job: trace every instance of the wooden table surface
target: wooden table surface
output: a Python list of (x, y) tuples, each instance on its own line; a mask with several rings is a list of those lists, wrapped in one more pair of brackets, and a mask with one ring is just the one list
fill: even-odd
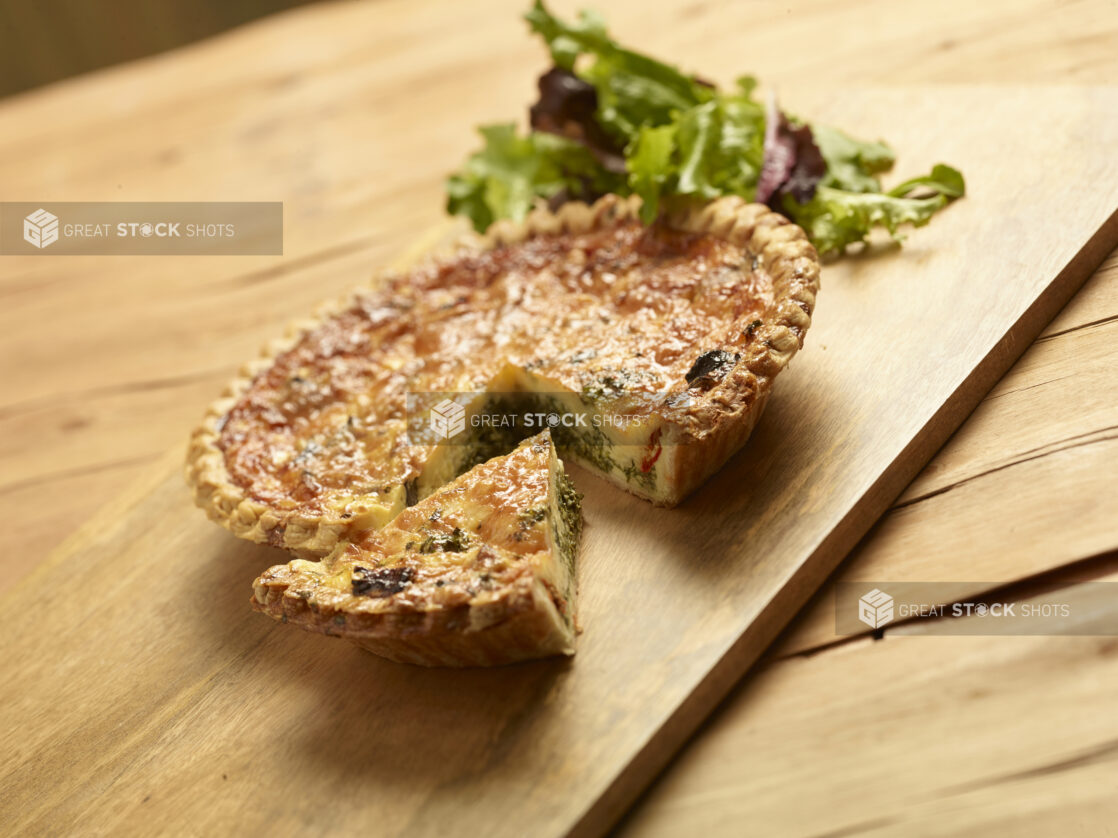
[[(285, 260), (122, 258), (3, 259), (0, 286), (5, 393), (0, 402), (0, 505), (19, 549), (0, 556), (0, 591), (12, 588), (93, 511), (140, 479), (183, 435), (238, 364), (303, 308), (355, 284), (440, 217), (441, 175), (474, 145), (470, 124), (445, 126), (423, 82), (431, 74), (456, 73), (455, 93), (476, 102), (476, 122), (509, 118), (508, 101), (527, 102), (544, 56), (525, 35), (510, 3), (412, 5), (391, 1), (298, 9), (193, 47), (0, 102), (0, 177), (4, 200), (268, 200), (283, 196), (253, 192), (262, 171), (287, 170), (301, 217), (288, 220)], [(621, 825), (623, 834), (670, 834), (703, 829), (716, 834), (1051, 834), (1063, 827), (1101, 835), (1118, 821), (1118, 641), (1103, 637), (928, 637), (898, 627), (879, 639), (834, 637), (831, 589), (824, 590)], [(843, 565), (836, 578), (855, 580), (986, 580), (990, 588), (1034, 578), (1072, 590), (1085, 580), (1118, 576), (1118, 260), (1113, 255), (990, 395)], [(973, 82), (1101, 84), (1118, 83), (1118, 3), (997, 2), (917, 5), (813, 1), (791, 12), (782, 4), (656, 6), (600, 4), (619, 36), (683, 63), (751, 71), (780, 86)], [(366, 172), (335, 171), (330, 164), (331, 144), (361, 142), (286, 116), (312, 109), (326, 72), (332, 84), (345, 80), (379, 144)], [(387, 102), (403, 87), (414, 101), (408, 117), (431, 122), (431, 137), (419, 147), (392, 147)], [(283, 152), (235, 170), (221, 166), (225, 146), (276, 132), (291, 137)], [(492, 19), (492, 43), (429, 42), (466, 13)], [(481, 62), (508, 67), (496, 89), (475, 90), (469, 72)], [(343, 244), (323, 253), (309, 244), (327, 225), (341, 226)], [(268, 114), (245, 104), (259, 90), (282, 91)]]

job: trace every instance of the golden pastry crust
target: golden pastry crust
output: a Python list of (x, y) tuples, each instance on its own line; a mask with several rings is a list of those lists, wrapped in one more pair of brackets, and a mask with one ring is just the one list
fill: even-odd
[[(801, 229), (767, 208), (731, 198), (671, 213), (652, 230), (638, 224), (639, 201), (608, 196), (592, 205), (568, 204), (556, 212), (535, 211), (522, 223), (499, 222), (484, 238), (467, 240), (450, 259), (433, 261), (405, 274), (391, 276), (293, 328), (288, 337), (267, 347), (263, 359), (246, 367), (193, 435), (186, 471), (198, 504), (214, 519), (241, 537), (320, 557), (350, 533), (385, 523), (405, 507), (407, 484), (419, 474), (430, 450), (401, 444), (403, 421), (398, 414), (360, 402), (366, 393), (399, 391), (405, 384), (428, 391), (483, 390), (511, 364), (527, 388), (590, 392), (622, 375), (633, 390), (670, 395), (651, 406), (651, 434), (632, 447), (631, 459), (645, 474), (604, 469), (602, 474), (632, 492), (669, 506), (699, 486), (745, 442), (767, 400), (773, 380), (802, 345), (818, 289), (819, 259)], [(322, 442), (341, 438), (334, 449)]]
[(774, 379), (802, 347), (810, 323), (820, 282), (819, 256), (801, 228), (763, 206), (728, 197), (699, 208), (691, 207), (668, 217), (671, 224), (679, 229), (708, 232), (745, 247), (772, 279), (772, 299), (763, 317), (749, 323), (721, 348), (741, 356), (720, 382), (685, 410), (679, 410), (667, 417), (679, 429), (668, 481), (675, 491), (663, 501), (667, 505), (674, 505), (700, 486), (746, 443), (770, 396)]
[(575, 565), (581, 525), (578, 494), (569, 484), (546, 431), (522, 443), (513, 452), (483, 463), (402, 513), (382, 529), (361, 533), (355, 541), (342, 543), (323, 561), (299, 560), (270, 568), (254, 582), (253, 608), (309, 631), (346, 638), (384, 657), (403, 662), (444, 666), (495, 665), (574, 651)]

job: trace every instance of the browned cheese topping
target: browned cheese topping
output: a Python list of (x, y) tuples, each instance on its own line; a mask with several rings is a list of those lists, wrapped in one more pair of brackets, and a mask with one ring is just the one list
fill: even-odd
[(484, 252), (468, 252), (391, 278), (307, 334), (257, 378), (226, 417), (219, 440), (231, 478), (251, 497), (280, 510), (322, 511), (332, 498), (383, 493), (417, 475), (429, 451), (407, 443), (406, 394), (412, 392), (481, 390), (509, 363), (574, 391), (610, 397), (624, 393), (671, 394), (702, 386), (734, 362), (735, 350), (752, 340), (749, 328), (771, 303), (772, 281), (742, 248), (709, 235), (685, 234), (628, 220), (588, 232), (539, 236)]

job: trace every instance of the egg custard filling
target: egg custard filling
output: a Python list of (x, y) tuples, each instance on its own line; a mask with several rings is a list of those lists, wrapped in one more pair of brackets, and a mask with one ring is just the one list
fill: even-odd
[(549, 655), (573, 653), (575, 631), (576, 559), (581, 528), (580, 498), (557, 457), (547, 430), (521, 443), (515, 450), (482, 463), (407, 509), (382, 528), (365, 531), (338, 546), (322, 561), (297, 560), (270, 569), (255, 581), (253, 607), (281, 621), (324, 634), (342, 636), (375, 653), (397, 661), (433, 665), (493, 665)]
[[(278, 619), (327, 634), (340, 635), (395, 660), (446, 665), (491, 664), (573, 650), (577, 502), (554, 451), (622, 489), (659, 505), (673, 506), (697, 489), (745, 443), (768, 400), (774, 380), (802, 345), (818, 290), (819, 258), (801, 229), (767, 207), (729, 198), (669, 211), (650, 227), (639, 220), (639, 200), (608, 196), (591, 205), (568, 203), (555, 213), (539, 210), (520, 223), (502, 222), (448, 254), (380, 280), (294, 328), (244, 369), (193, 435), (185, 469), (199, 506), (236, 536), (290, 550), (301, 559), (271, 569), (256, 581), (254, 606)], [(475, 421), (485, 415), (535, 417), (532, 422)]]
[[(766, 402), (774, 378), (803, 343), (818, 285), (819, 259), (799, 228), (762, 206), (727, 198), (644, 226), (638, 218), (639, 202), (608, 196), (591, 206), (570, 203), (557, 213), (537, 212), (522, 224), (496, 224), (488, 237), (357, 292), (346, 302), (297, 328), (246, 369), (194, 435), (187, 471), (200, 507), (239, 536), (320, 557), (352, 533), (385, 525), (410, 504), (473, 464), (500, 452), (474, 428), (467, 429), (470, 444), (415, 435), (414, 426), (449, 392), (475, 411), (512, 397), (539, 413), (578, 413), (591, 421), (577, 426), (551, 426), (560, 453), (620, 487), (659, 505), (673, 506), (697, 488), (744, 443)], [(506, 448), (537, 426), (507, 436)]]

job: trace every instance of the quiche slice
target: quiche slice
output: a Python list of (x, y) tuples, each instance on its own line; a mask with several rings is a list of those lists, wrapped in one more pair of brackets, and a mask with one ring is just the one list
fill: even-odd
[(383, 528), (366, 531), (339, 545), (322, 561), (298, 560), (268, 569), (254, 584), (253, 606), (276, 619), (312, 631), (345, 638), (381, 656), (401, 662), (438, 666), (496, 665), (559, 654), (574, 654), (576, 561), (581, 528), (580, 497), (569, 480), (546, 431), (522, 442), (516, 449), (477, 466), (403, 512)]
[(186, 472), (197, 502), (213, 518), (239, 536), (317, 558), (356, 533), (384, 525), (425, 494), (538, 426), (497, 439), (468, 427), (470, 445), (448, 445), (414, 432), (418, 413), (408, 405), (437, 406), (456, 393), (473, 414), (496, 400), (519, 399), (521, 409), (547, 416), (578, 412), (588, 421), (573, 427), (551, 426), (559, 452), (613, 483), (656, 504), (672, 506), (698, 487), (745, 443), (769, 396), (775, 378), (803, 344), (819, 283), (819, 258), (801, 229), (770, 209), (731, 197), (669, 213), (651, 227), (639, 223), (639, 199), (608, 196), (591, 205), (569, 203), (556, 212), (536, 211), (521, 223), (498, 222), (484, 239), (469, 239), (450, 254), (381, 280), (291, 331), (245, 369), (223, 398), (212, 405), (190, 445)]

